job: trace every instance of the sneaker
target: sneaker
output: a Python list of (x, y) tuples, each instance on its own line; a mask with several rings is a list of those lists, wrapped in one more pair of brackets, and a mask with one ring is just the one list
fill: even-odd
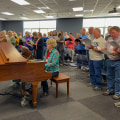
[(90, 83), (86, 86), (90, 87), (94, 87), (92, 88), (96, 87), (96, 86)]
[(114, 92), (113, 91), (109, 92), (111, 91), (106, 91), (102, 94), (105, 96), (112, 95), (114, 95)]
[(102, 90), (102, 88), (100, 88), (96, 86), (96, 87), (93, 88), (93, 90), (98, 91)]
[(120, 95), (113, 95), (113, 99), (116, 100), (120, 99)]
[(48, 92), (44, 92), (43, 94), (44, 96), (48, 96)]
[(114, 103), (115, 107), (120, 107), (120, 102), (116, 102), (118, 103)]

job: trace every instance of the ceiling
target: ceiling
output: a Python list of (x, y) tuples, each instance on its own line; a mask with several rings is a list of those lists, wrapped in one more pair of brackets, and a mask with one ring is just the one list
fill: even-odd
[[(46, 16), (53, 16), (55, 17), (51, 19), (62, 18), (78, 18), (74, 15), (79, 14), (83, 14), (84, 19), (85, 18), (92, 17), (97, 17), (114, 16), (120, 16), (120, 14), (115, 15), (109, 14), (108, 15), (108, 11), (114, 10), (112, 9), (115, 7), (116, 7), (120, 6), (120, 0), (78, 0), (74, 1), (64, 0), (25, 0), (31, 4), (29, 5), (22, 5), (22, 6), (15, 3), (10, 0), (0, 0), (0, 14), (0, 18), (3, 18), (9, 20), (23, 20), (23, 19), (19, 17), (27, 17), (29, 21), (30, 20), (36, 20), (45, 19), (49, 19), (51, 18), (46, 18)], [(34, 10), (39, 10), (38, 7), (48, 7), (51, 9), (44, 9), (45, 13), (41, 13), (39, 14), (32, 11)], [(71, 9), (74, 7), (83, 7), (83, 11), (79, 11), (75, 12)], [(3, 15), (1, 12), (9, 12), (15, 14), (13, 15)], [(84, 12), (84, 10), (94, 10), (91, 12)], [(120, 9), (117, 9), (117, 12), (120, 13)]]

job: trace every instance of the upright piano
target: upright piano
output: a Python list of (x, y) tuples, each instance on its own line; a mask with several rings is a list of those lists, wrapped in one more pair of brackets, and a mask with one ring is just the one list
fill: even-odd
[(36, 106), (37, 104), (37, 91), (39, 82), (43, 81), (52, 77), (52, 74), (48, 72), (45, 72), (45, 62), (40, 62), (34, 63), (36, 62), (30, 62), (21, 55), (17, 50), (11, 43), (7, 42), (8, 43), (0, 43), (0, 81), (5, 81), (12, 80), (21, 79), (21, 82), (25, 82), (33, 84), (32, 85), (32, 102), (33, 106)]

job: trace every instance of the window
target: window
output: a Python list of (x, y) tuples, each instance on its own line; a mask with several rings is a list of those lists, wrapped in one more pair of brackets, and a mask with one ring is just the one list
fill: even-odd
[(107, 27), (110, 26), (120, 26), (120, 18), (114, 18), (116, 17), (112, 18), (98, 18), (94, 19), (96, 18), (91, 19), (93, 18), (89, 19), (83, 19), (83, 27), (88, 29), (90, 26), (91, 28), (91, 26), (96, 28), (96, 27), (101, 29), (101, 34), (105, 36), (105, 35), (107, 32)]
[(28, 21), (26, 22), (25, 20), (24, 24), (24, 28), (39, 28), (40, 24), (39, 26), (39, 21)]
[(41, 32), (43, 34), (44, 33), (48, 34), (47, 33), (51, 31), (56, 30), (56, 20), (47, 20), (43, 21), (25, 21), (24, 24), (24, 32), (27, 31), (31, 32), (31, 34), (34, 32)]

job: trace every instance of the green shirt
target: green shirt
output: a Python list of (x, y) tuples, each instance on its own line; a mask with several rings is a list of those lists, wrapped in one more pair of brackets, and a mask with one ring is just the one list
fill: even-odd
[(15, 46), (16, 41), (15, 37), (11, 37), (10, 36), (9, 41)]
[[(51, 73), (59, 71), (59, 53), (58, 52), (54, 47), (53, 50), (52, 50), (48, 59), (48, 61), (45, 65), (45, 71), (50, 71)], [(46, 56), (47, 58), (48, 49), (45, 54), (44, 60), (46, 63)]]

